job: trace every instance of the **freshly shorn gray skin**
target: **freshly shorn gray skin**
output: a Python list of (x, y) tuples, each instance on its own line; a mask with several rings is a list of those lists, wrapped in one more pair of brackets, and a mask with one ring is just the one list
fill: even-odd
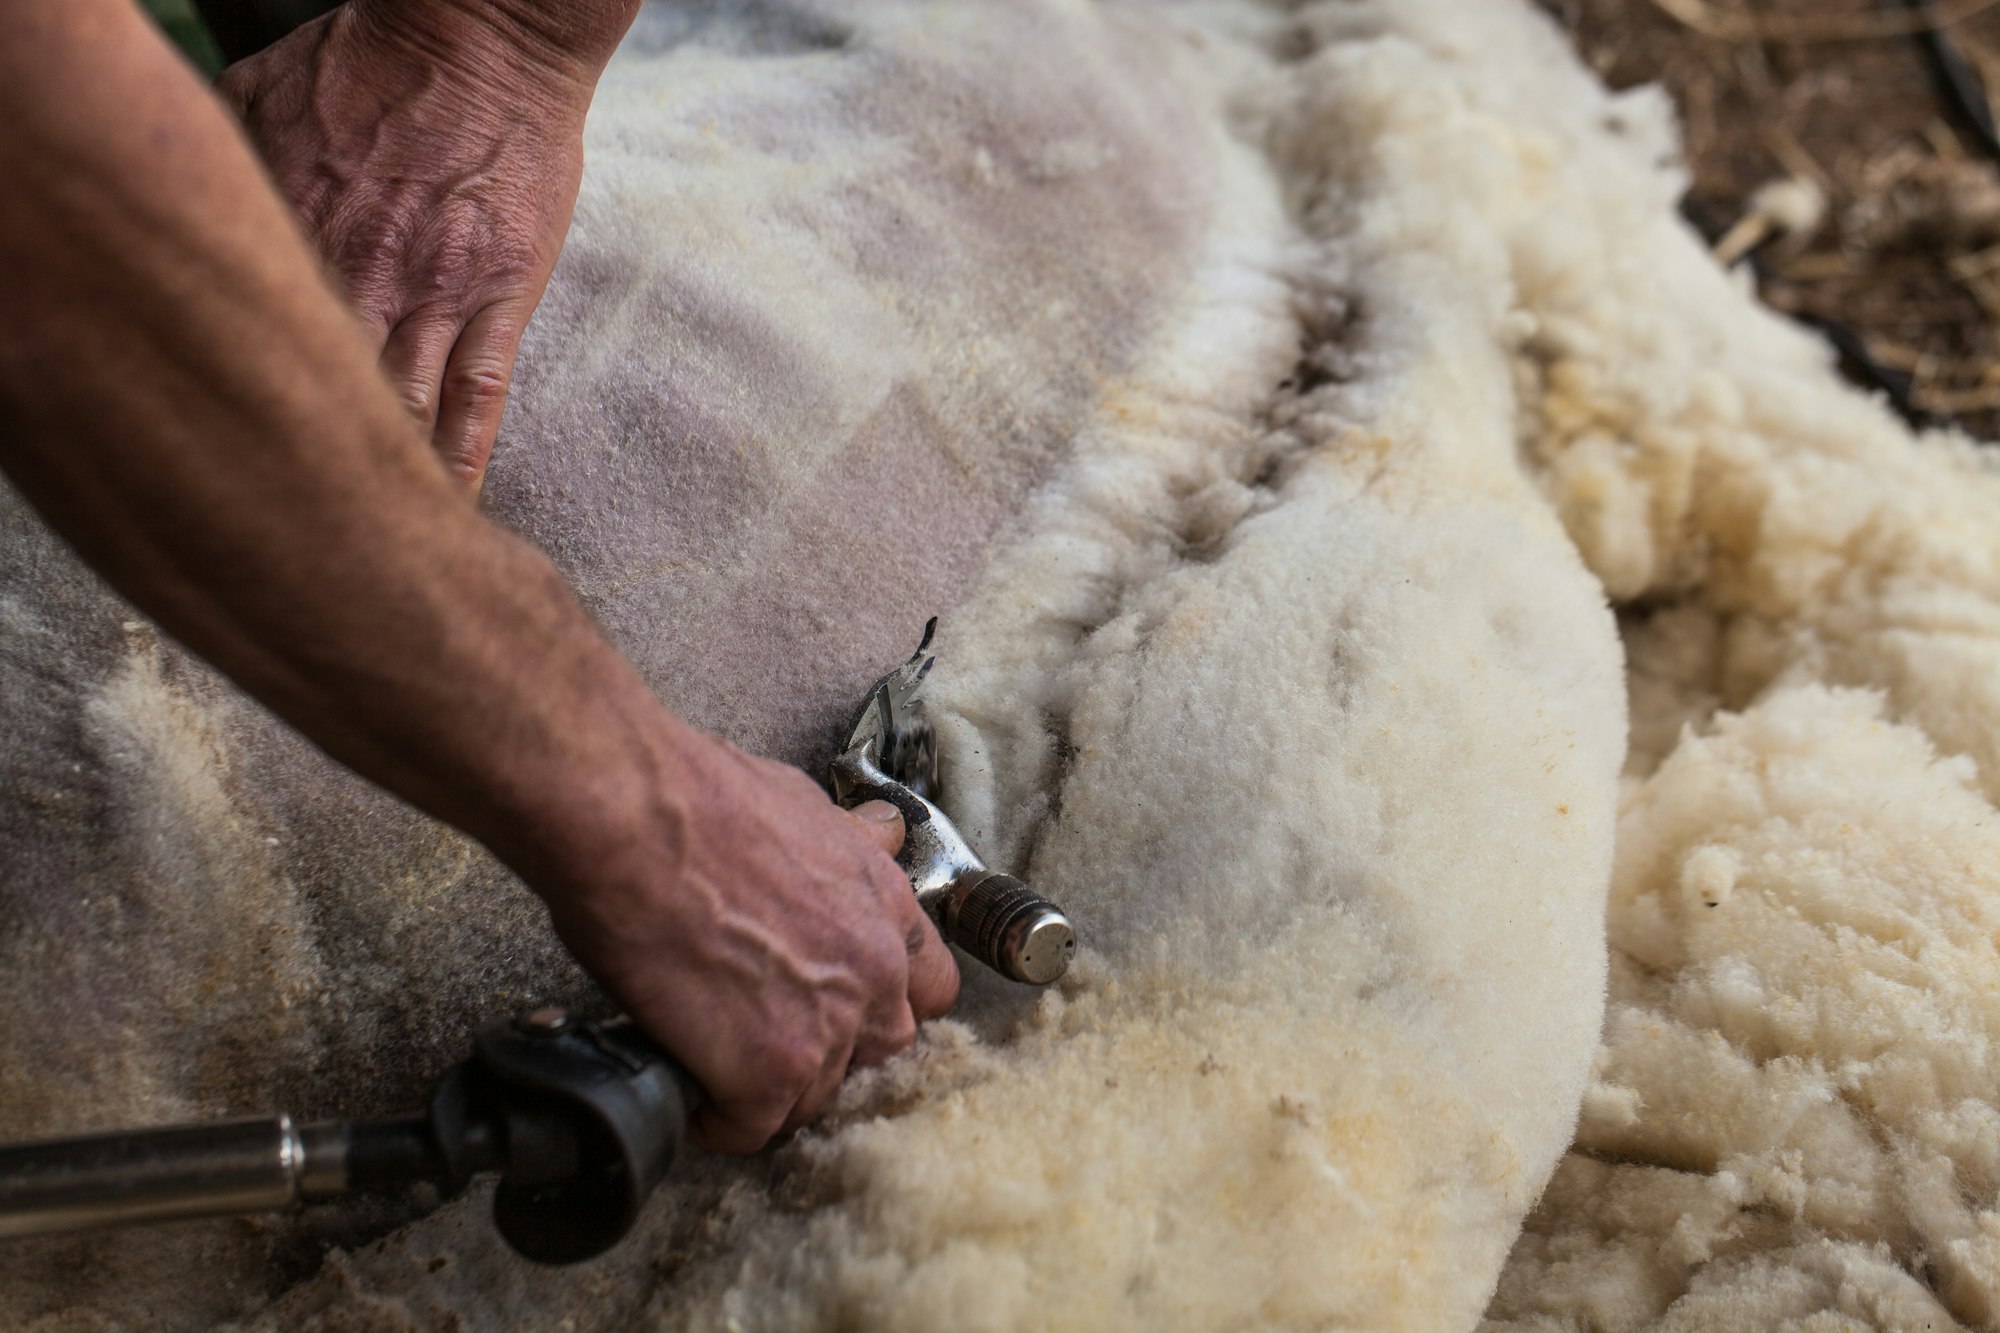
[[(943, 8), (719, 3), (648, 10), (626, 55), (677, 64), (674, 80), (610, 73), (599, 96), (660, 98), (657, 124), (643, 140), (592, 138), (590, 176), (558, 277), (532, 329), (484, 499), (489, 513), (545, 550), (670, 708), (750, 750), (817, 768), (860, 689), (908, 650), (925, 617), (956, 606), (1007, 534), (1006, 518), (1054, 464), (1188, 278), (1211, 172), (1173, 84), (1149, 75), (1165, 32), (1092, 42), (1093, 11), (996, 3), (974, 22)], [(485, 1016), (544, 999), (590, 1005), (590, 987), (554, 940), (539, 903), (476, 846), (349, 776), (136, 617), (8, 492), (0, 493), (0, 839), (10, 870), (0, 902), (0, 1135), (13, 1137), (284, 1108), (306, 1117), (406, 1108)], [(317, 1236), (365, 1234), (372, 1215), (345, 1212), (296, 1222), (205, 1224), (143, 1235), (38, 1242), (0, 1250), (0, 1321), (14, 1326), (77, 1301), (117, 1318), (200, 1323), (250, 1302), (316, 1254)]]

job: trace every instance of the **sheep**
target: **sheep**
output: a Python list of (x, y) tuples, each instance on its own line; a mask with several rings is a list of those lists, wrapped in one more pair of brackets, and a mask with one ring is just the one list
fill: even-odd
[[(474, 1194), (412, 1219), (407, 1203), (0, 1250), (0, 1320), (282, 1328), (402, 1327), (1444, 1329), (1568, 1318), (1707, 1327), (1833, 1312), (1892, 1323), (1993, 1317), (1993, 993), (1994, 762), (2000, 759), (2000, 481), (1964, 441), (1909, 432), (1836, 382), (1825, 348), (1756, 307), (1677, 221), (1671, 113), (1657, 95), (1605, 93), (1528, 4), (1442, 0), (752, 1), (649, 9), (603, 84), (570, 246), (531, 333), (485, 503), (543, 548), (671, 706), (761, 753), (823, 765), (843, 711), (935, 610), (945, 803), (983, 852), (1069, 906), (1087, 949), (1058, 989), (1033, 994), (981, 976), (910, 1055), (851, 1081), (828, 1121), (758, 1160), (685, 1162), (623, 1248), (578, 1269), (531, 1269), (505, 1253)], [(7, 1005), (0, 1130), (12, 1134), (272, 1108), (361, 1114), (410, 1104), (479, 1017), (535, 1002), (591, 1003), (528, 896), (474, 847), (343, 776), (106, 595), (9, 496), (0, 567), (0, 825), (15, 864), (0, 926)]]

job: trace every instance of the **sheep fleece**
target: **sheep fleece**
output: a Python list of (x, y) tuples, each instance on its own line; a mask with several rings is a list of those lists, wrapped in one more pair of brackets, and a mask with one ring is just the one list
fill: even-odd
[[(485, 504), (545, 550), (670, 707), (758, 751), (817, 767), (847, 706), (938, 611), (946, 801), (980, 848), (1072, 909), (1088, 948), (1060, 987), (1034, 995), (981, 976), (909, 1056), (852, 1080), (824, 1125), (753, 1162), (689, 1158), (619, 1250), (571, 1270), (530, 1270), (492, 1236), (480, 1191), (424, 1214), (419, 1200), (0, 1247), (0, 1322), (11, 1328), (989, 1330), (2000, 1327), (2000, 475), (1969, 441), (1911, 433), (1835, 380), (1825, 348), (1759, 308), (1674, 217), (1682, 180), (1663, 98), (1603, 91), (1527, 3), (1500, 0), (689, 0), (648, 6), (600, 90), (572, 238), (529, 339)], [(1, 1132), (11, 1136), (263, 1110), (360, 1115), (409, 1105), (482, 1017), (533, 1002), (592, 1003), (532, 899), (478, 848), (342, 774), (113, 598), (8, 494), (0, 534)]]

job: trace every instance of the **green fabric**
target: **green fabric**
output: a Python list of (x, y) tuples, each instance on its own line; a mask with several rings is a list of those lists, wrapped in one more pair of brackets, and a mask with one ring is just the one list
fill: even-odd
[(212, 37), (196, 12), (191, 0), (142, 0), (142, 5), (167, 34), (198, 67), (211, 77), (219, 72), (223, 64), (221, 54)]

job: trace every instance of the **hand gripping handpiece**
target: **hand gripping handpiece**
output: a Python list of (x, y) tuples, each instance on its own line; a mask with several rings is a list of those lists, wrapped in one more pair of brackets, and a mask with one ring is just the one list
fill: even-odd
[[(394, 1194), (424, 1181), (449, 1197), (480, 1176), (498, 1175), (492, 1210), (501, 1235), (527, 1259), (558, 1265), (592, 1257), (623, 1239), (677, 1154), (701, 1091), (680, 1066), (626, 1018), (597, 1023), (549, 1007), (486, 1023), (475, 1032), (471, 1056), (443, 1074), (424, 1111), (377, 1121), (296, 1122), (290, 1115), (0, 1146), (0, 1240), (87, 1229), (280, 1210), (355, 1194)], [(1063, 914), (1010, 877), (989, 872), (935, 804), (936, 748), (915, 695), (928, 666), (929, 629), (915, 657), (876, 685), (850, 729), (832, 777), (842, 803), (888, 799), (904, 814), (906, 837), (901, 859), (920, 901), (946, 937), (1016, 981), (1045, 984), (1063, 973), (1074, 950), (1074, 934)]]
[(914, 655), (870, 689), (830, 770), (835, 799), (847, 808), (868, 800), (887, 800), (902, 812), (905, 840), (898, 860), (911, 880), (919, 902), (942, 936), (1010, 980), (1044, 986), (1064, 974), (1076, 951), (1076, 934), (1068, 915), (1013, 877), (988, 870), (959, 831), (930, 798), (937, 786), (937, 750), (934, 731), (924, 714), (920, 690), (936, 659), (927, 652), (936, 624), (932, 619)]

